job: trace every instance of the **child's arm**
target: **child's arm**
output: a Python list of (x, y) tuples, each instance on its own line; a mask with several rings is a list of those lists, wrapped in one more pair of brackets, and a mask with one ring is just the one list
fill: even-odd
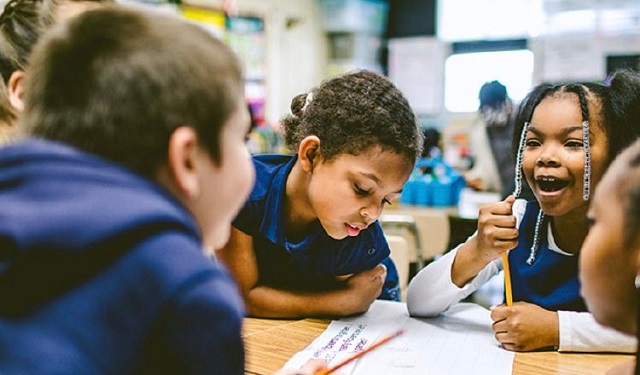
[(623, 334), (612, 329), (603, 326), (596, 322), (591, 313), (585, 312), (561, 311), (557, 312), (546, 310), (536, 305), (524, 302), (517, 302), (511, 308), (502, 305), (492, 308), (491, 316), (494, 321), (493, 326), (496, 338), (506, 350), (521, 351), (529, 351), (546, 347), (557, 347), (559, 351), (576, 352), (636, 352), (636, 341), (635, 337)]
[(636, 351), (637, 339), (633, 336), (625, 334), (608, 327), (604, 326), (597, 322), (590, 312), (560, 311), (558, 313), (560, 335), (558, 351), (567, 352), (616, 352), (633, 353)]
[(320, 316), (344, 316), (365, 312), (381, 292), (386, 275), (386, 270), (384, 266), (380, 265), (373, 269), (364, 271), (351, 276), (344, 282), (344, 288), (326, 291), (307, 291), (279, 289), (259, 284), (259, 275), (257, 262), (253, 246), (252, 237), (232, 227), (232, 231), (229, 243), (222, 249), (217, 252), (218, 257), (225, 263), (238, 283), (244, 298), (249, 315), (257, 317), (276, 318), (290, 318)]
[(497, 264), (502, 253), (516, 246), (518, 233), (516, 226), (517, 219), (512, 215), (513, 197), (509, 197), (502, 201), (484, 207), (480, 210), (478, 223), (478, 231), (464, 243), (429, 265), (418, 273), (410, 282), (407, 295), (407, 305), (410, 315), (424, 317), (434, 316), (444, 311), (454, 304), (467, 297), (500, 271)]
[(289, 370), (281, 369), (272, 375), (313, 375), (323, 370), (328, 369), (326, 361), (319, 359), (312, 359), (304, 365), (300, 369), (296, 370)]
[(488, 205), (480, 209), (478, 221), (478, 232), (460, 247), (453, 262), (451, 270), (451, 279), (456, 286), (462, 287), (479, 274), (489, 263), (498, 258), (505, 252), (517, 246), (518, 230), (516, 226), (516, 219), (512, 213), (512, 207), (515, 200), (514, 196), (509, 196), (503, 201)]
[(454, 284), (451, 279), (451, 267), (456, 255), (458, 248), (456, 248), (430, 264), (419, 272), (411, 281), (408, 287), (407, 298), (407, 307), (411, 316), (424, 317), (431, 317), (439, 314), (446, 310), (451, 306), (465, 298), (474, 292), (500, 271), (497, 262), (493, 262), (483, 270), (470, 282), (461, 288)]

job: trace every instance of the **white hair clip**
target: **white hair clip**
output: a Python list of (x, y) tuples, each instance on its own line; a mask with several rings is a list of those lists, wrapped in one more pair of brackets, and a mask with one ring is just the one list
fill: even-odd
[(312, 92), (308, 92), (306, 96), (305, 102), (302, 108), (302, 111), (303, 113), (311, 102), (313, 98), (313, 94)]

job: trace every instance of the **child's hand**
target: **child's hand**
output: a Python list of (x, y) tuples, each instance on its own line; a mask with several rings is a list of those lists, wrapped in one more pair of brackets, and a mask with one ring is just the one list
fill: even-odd
[(514, 196), (510, 195), (503, 201), (495, 203), (482, 207), (479, 212), (477, 239), (476, 238), (478, 254), (488, 262), (498, 258), (503, 253), (516, 247), (518, 243), (518, 230), (516, 227), (516, 219), (512, 212), (512, 207), (515, 200)]
[(285, 370), (281, 369), (272, 375), (314, 375), (319, 371), (327, 369), (327, 364), (325, 361), (318, 359), (312, 359), (304, 365), (304, 366), (297, 370)]
[(509, 307), (505, 305), (494, 306), (491, 310), (491, 317), (494, 322), (492, 326), (496, 338), (501, 344), (503, 348), (513, 351), (529, 351), (546, 347), (558, 346), (559, 342), (559, 329), (558, 316), (557, 312), (546, 310), (534, 304), (523, 302), (518, 302)]
[(350, 315), (360, 313), (367, 311), (370, 306), (381, 294), (387, 272), (384, 265), (380, 264), (374, 268), (357, 273), (351, 276), (347, 281), (344, 298), (345, 303), (344, 305), (345, 313)]

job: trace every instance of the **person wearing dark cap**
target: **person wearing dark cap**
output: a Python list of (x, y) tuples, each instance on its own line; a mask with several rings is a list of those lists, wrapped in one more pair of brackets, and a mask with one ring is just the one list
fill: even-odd
[[(474, 167), (464, 175), (468, 186), (478, 190), (496, 192), (500, 193), (503, 198), (514, 191), (514, 159), (512, 149), (513, 125), (517, 112), (517, 108), (508, 95), (506, 87), (498, 81), (494, 80), (483, 84), (479, 92), (479, 98), (480, 104), (477, 117), (470, 133), (471, 148), (474, 158)], [(533, 199), (529, 189), (523, 189), (523, 199)]]

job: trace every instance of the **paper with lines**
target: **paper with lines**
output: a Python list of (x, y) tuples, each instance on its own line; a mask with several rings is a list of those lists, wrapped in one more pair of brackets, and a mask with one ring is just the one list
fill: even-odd
[(501, 348), (494, 337), (488, 310), (476, 304), (462, 303), (455, 305), (441, 316), (429, 319), (410, 318), (404, 303), (384, 301), (376, 301), (367, 313), (360, 316), (333, 321), (324, 332), (306, 348), (292, 357), (284, 367), (295, 370), (312, 358), (322, 358), (328, 361), (330, 366), (363, 349), (380, 338), (403, 327), (405, 333), (339, 370), (342, 375), (404, 374), (427, 375), (466, 375), (474, 373), (511, 374), (514, 354)]

